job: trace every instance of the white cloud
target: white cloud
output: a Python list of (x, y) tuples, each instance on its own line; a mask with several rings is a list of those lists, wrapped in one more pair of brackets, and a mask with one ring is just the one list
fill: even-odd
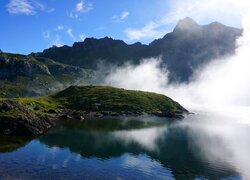
[(129, 12), (127, 11), (123, 12), (122, 12), (120, 20), (121, 19), (122, 20), (126, 19), (129, 15)]
[(116, 15), (112, 17), (112, 20), (116, 22), (121, 22), (128, 18), (128, 17), (130, 13), (127, 11), (123, 11), (120, 15)]
[(72, 28), (68, 28), (66, 32), (72, 39), (73, 40), (75, 40), (75, 35), (74, 37)]
[(189, 16), (202, 23), (209, 21), (220, 21), (220, 22), (234, 26), (235, 25), (239, 25), (239, 23), (241, 23), (242, 14), (249, 10), (248, 9), (250, 2), (247, 0), (241, 0), (237, 1), (233, 0), (219, 0), (221, 1), (215, 0), (174, 0), (176, 1), (172, 1), (172, 10), (163, 18), (161, 23), (168, 23), (175, 22), (180, 19)]
[(85, 13), (92, 10), (93, 8), (93, 7), (92, 3), (88, 3), (82, 0), (80, 0), (75, 6), (74, 10), (72, 10), (69, 14), (68, 12), (68, 16), (72, 18), (77, 19), (79, 18), (80, 13)]
[(35, 0), (10, 0), (6, 7), (8, 12), (11, 14), (15, 14), (16, 15), (20, 14), (29, 15), (33, 15), (37, 13), (39, 11), (53, 12), (54, 10), (53, 8), (49, 8), (47, 7), (43, 4)]
[(84, 34), (80, 34), (79, 37), (81, 40), (82, 41), (84, 41), (86, 37)]
[(63, 44), (61, 40), (61, 36), (58, 34), (53, 34), (53, 30), (52, 32), (49, 30), (45, 30), (47, 31), (43, 31), (42, 33), (44, 40), (45, 40), (50, 43), (48, 44), (49, 48), (51, 46), (55, 46), (59, 47), (63, 46)]
[(177, 21), (186, 17), (190, 17), (202, 24), (205, 24), (214, 21), (218, 21), (231, 26), (241, 26), (242, 15), (246, 13), (249, 9), (250, 1), (248, 0), (241, 0), (237, 1), (233, 0), (219, 0), (221, 1), (215, 0), (171, 0), (167, 3), (170, 9), (161, 19), (151, 21), (147, 23), (144, 27), (134, 28), (129, 28), (125, 29), (124, 33), (125, 33), (129, 40), (154, 39), (170, 31), (168, 25), (172, 25), (177, 23)]
[(57, 30), (63, 30), (64, 28), (64, 26), (62, 25), (58, 25), (56, 29)]
[(93, 9), (93, 7), (92, 3), (86, 3), (86, 2), (82, 0), (76, 4), (76, 6), (75, 10), (78, 12), (87, 12)]
[(48, 31), (44, 31), (43, 34), (44, 39), (48, 40), (49, 38), (50, 40), (50, 30), (46, 30)]
[(42, 10), (40, 11), (45, 11), (47, 9), (45, 5), (39, 2), (34, 0), (30, 0), (30, 3), (37, 9)]
[(158, 24), (154, 22), (150, 22), (143, 27), (138, 29), (134, 28), (129, 28), (124, 31), (126, 35), (131, 41), (135, 40), (148, 39), (153, 39), (162, 37), (165, 33), (165, 31), (162, 31), (158, 29), (160, 27), (159, 24)]
[(63, 43), (61, 41), (61, 37), (57, 34), (55, 37), (55, 38), (52, 42), (51, 44), (55, 46), (59, 47), (63, 46)]
[(36, 13), (35, 7), (27, 0), (12, 0), (8, 3), (6, 7), (7, 7), (7, 11), (11, 14), (19, 14), (32, 15)]
[(84, 8), (84, 4), (83, 0), (80, 1), (80, 2), (76, 4), (76, 11), (81, 12)]
[(104, 83), (104, 84), (122, 88), (140, 90), (156, 92), (161, 93), (165, 92), (165, 88), (167, 83), (168, 83), (168, 71), (165, 69), (161, 67), (161, 58), (150, 58), (146, 59), (142, 59), (138, 67), (132, 64), (127, 64), (121, 67), (116, 67), (110, 68), (109, 73), (105, 78)]
[(70, 28), (68, 28), (66, 32), (67, 32), (67, 34), (71, 37), (73, 37), (72, 29)]
[(78, 19), (79, 15), (78, 14), (73, 12), (69, 12), (68, 14), (67, 12), (68, 17), (75, 19)]

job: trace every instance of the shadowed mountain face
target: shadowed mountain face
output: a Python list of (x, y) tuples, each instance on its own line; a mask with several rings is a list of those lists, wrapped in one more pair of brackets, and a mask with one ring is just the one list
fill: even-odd
[(0, 97), (14, 97), (35, 96), (39, 96), (48, 94), (56, 90), (60, 90), (69, 85), (76, 83), (82, 83), (87, 82), (87, 79), (90, 79), (91, 71), (78, 67), (63, 64), (59, 63), (47, 58), (35, 58), (31, 56), (20, 55), (18, 54), (0, 53)]
[(38, 53), (34, 56), (45, 57), (49, 57), (54, 60), (66, 64), (74, 65), (92, 69), (97, 67), (100, 62), (103, 62), (115, 65), (120, 65), (128, 61), (135, 62), (133, 63), (138, 63), (141, 58), (151, 56), (148, 52), (148, 46), (140, 43), (136, 43), (131, 45), (128, 45), (124, 42), (120, 40), (115, 40), (108, 37), (99, 39), (91, 38), (86, 38), (84, 42), (78, 42), (74, 43), (72, 47), (67, 46), (59, 47), (54, 47), (44, 50), (43, 53)]
[(130, 62), (137, 65), (142, 58), (162, 56), (163, 61), (163, 65), (167, 66), (170, 72), (170, 80), (180, 82), (188, 81), (196, 68), (212, 60), (233, 54), (235, 51), (235, 44), (236, 40), (242, 33), (242, 29), (232, 28), (216, 22), (206, 25), (199, 25), (189, 17), (184, 19), (180, 20), (172, 32), (165, 35), (163, 38), (155, 40), (147, 46), (140, 43), (137, 43), (129, 45), (122, 41), (106, 37), (101, 39), (90, 38), (86, 38), (84, 42), (80, 42), (74, 43), (72, 47), (67, 46), (59, 47), (53, 47), (45, 50), (41, 53), (32, 54), (33, 56), (40, 57), (46, 57), (62, 63), (77, 66), (94, 69), (96, 69), (100, 62), (111, 65), (121, 65), (127, 62)]
[(161, 54), (164, 62), (168, 67), (171, 73), (171, 79), (177, 81), (188, 81), (194, 70), (200, 66), (211, 61), (212, 60), (226, 56), (232, 55), (235, 51), (236, 46), (235, 43), (237, 38), (242, 34), (242, 30), (234, 28), (228, 27), (224, 25), (217, 22), (202, 26), (199, 25), (190, 18), (186, 18), (179, 21), (173, 32), (166, 35), (161, 39), (155, 40), (149, 45), (152, 50), (152, 55), (155, 56)]

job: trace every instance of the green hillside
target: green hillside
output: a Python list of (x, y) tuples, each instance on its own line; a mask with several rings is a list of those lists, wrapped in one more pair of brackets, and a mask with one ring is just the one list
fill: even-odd
[(105, 86), (72, 86), (64, 90), (53, 95), (40, 98), (32, 98), (0, 99), (0, 134), (41, 134), (56, 124), (57, 120), (63, 119), (82, 120), (87, 117), (122, 116), (120, 117), (129, 116), (152, 115), (173, 118), (179, 118), (188, 111), (179, 104), (168, 97), (164, 95), (148, 92), (129, 90)]
[(168, 97), (160, 94), (148, 92), (129, 90), (121, 89), (108, 86), (81, 86), (83, 87), (75, 86), (71, 86), (65, 90), (58, 93), (52, 96), (51, 96), (56, 102), (65, 107), (70, 109), (83, 110), (96, 111), (94, 110), (103, 111), (117, 111), (115, 112), (124, 111), (135, 111), (152, 113), (153, 112), (162, 112), (166, 111), (177, 112), (182, 112), (183, 108), (179, 104)]
[(0, 97), (25, 97), (40, 96), (50, 94), (56, 90), (60, 90), (68, 86), (76, 83), (79, 84), (88, 84), (91, 75), (91, 71), (85, 69), (56, 62), (50, 59), (46, 58), (35, 58), (31, 56), (27, 56), (18, 54), (4, 53), (0, 53)]

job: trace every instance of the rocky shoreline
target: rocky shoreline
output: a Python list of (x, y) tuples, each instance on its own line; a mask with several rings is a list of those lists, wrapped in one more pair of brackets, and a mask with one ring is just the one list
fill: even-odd
[(36, 112), (36, 111), (31, 108), (16, 101), (10, 100), (6, 100), (8, 101), (0, 102), (0, 135), (38, 135), (42, 134), (52, 127), (55, 126), (56, 122), (56, 117), (52, 115), (41, 114)]
[(83, 120), (86, 118), (97, 118), (116, 117), (129, 117), (148, 116), (155, 116), (159, 117), (172, 118), (180, 119), (184, 118), (183, 113), (162, 112), (157, 112), (151, 113), (135, 111), (136, 112), (128, 111), (115, 112), (113, 111), (80, 111), (74, 110), (67, 109), (63, 110), (60, 110), (55, 112), (57, 115), (58, 119), (70, 119)]
[(68, 109), (55, 109), (57, 110), (52, 109), (48, 110), (44, 115), (38, 114), (33, 110), (20, 104), (20, 103), (14, 101), (10, 101), (7, 103), (0, 103), (0, 112), (17, 111), (21, 110), (24, 115), (19, 115), (15, 118), (0, 117), (0, 135), (39, 135), (43, 134), (51, 128), (55, 126), (59, 121), (67, 120), (71, 120), (84, 121), (85, 119), (98, 118), (100, 119), (111, 118), (138, 117), (143, 116), (154, 116), (167, 118), (180, 119), (184, 117), (182, 113), (162, 112), (152, 113), (150, 114), (145, 112), (141, 112), (137, 111), (138, 112), (123, 111), (119, 112), (107, 111), (80, 111)]
[(69, 88), (52, 95), (39, 98), (10, 98), (0, 99), (0, 135), (41, 135), (61, 121), (76, 120), (80, 122), (86, 119), (90, 120), (93, 119), (105, 119), (114, 117), (119, 119), (120, 118), (147, 116), (154, 116), (174, 119), (182, 119), (184, 114), (189, 112), (177, 102), (164, 95), (148, 92), (128, 90), (107, 86), (70, 86)]

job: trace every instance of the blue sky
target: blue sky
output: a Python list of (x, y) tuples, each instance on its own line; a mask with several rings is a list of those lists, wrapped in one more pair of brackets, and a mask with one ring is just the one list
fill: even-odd
[[(6, 52), (20, 53), (27, 54), (40, 51), (53, 45), (61, 46), (62, 45), (71, 45), (76, 41), (81, 41), (88, 37), (94, 37), (99, 38), (107, 36), (117, 39), (121, 39), (128, 43), (139, 41), (143, 43), (150, 43), (153, 39), (162, 37), (166, 33), (171, 31), (179, 19), (189, 16), (201, 23), (208, 23), (215, 20), (222, 21), (229, 25), (236, 26), (240, 26), (238, 14), (234, 14), (233, 21), (223, 16), (205, 16), (212, 11), (203, 14), (198, 12), (194, 13), (195, 9), (201, 8), (201, 5), (187, 7), (187, 4), (191, 4), (193, 0), (186, 0), (186, 4), (181, 4), (185, 1), (175, 0), (98, 0), (0, 0), (0, 7), (1, 24), (0, 33), (0, 49)], [(224, 14), (230, 14), (230, 9), (227, 9)], [(212, 12), (217, 13), (214, 7)]]

